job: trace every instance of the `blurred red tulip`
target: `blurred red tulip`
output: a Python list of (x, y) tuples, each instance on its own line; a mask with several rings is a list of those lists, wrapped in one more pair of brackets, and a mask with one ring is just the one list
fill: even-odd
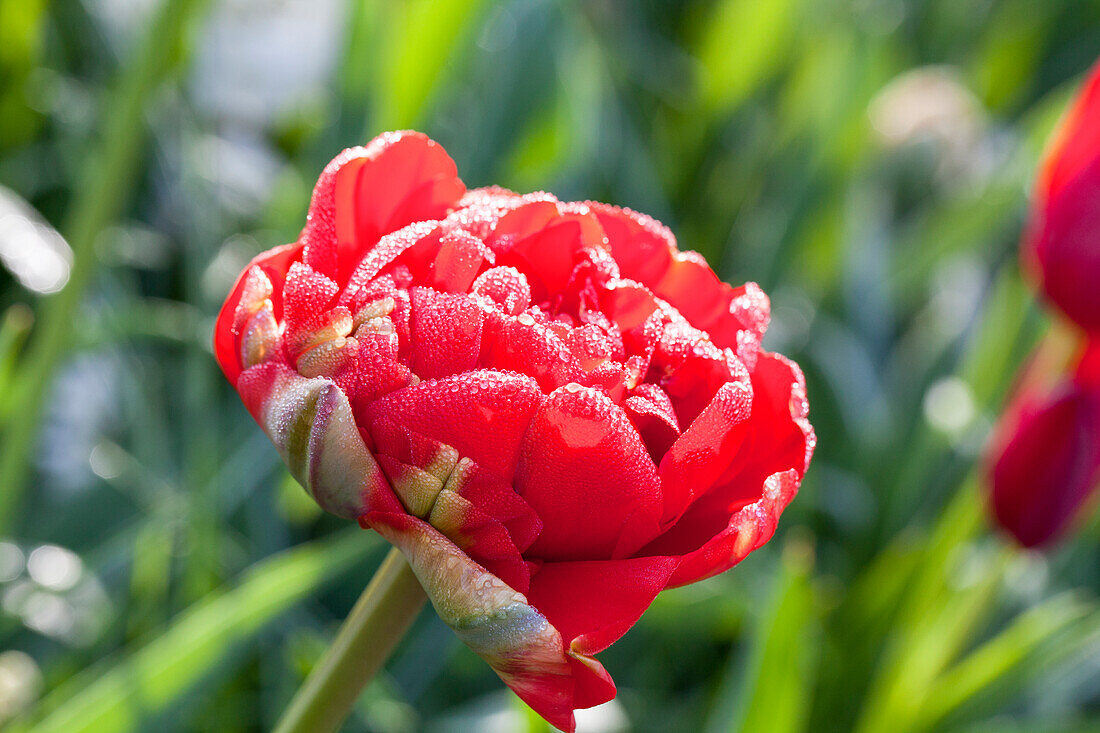
[(1046, 296), (1070, 319), (1090, 333), (1100, 332), (1100, 223), (1100, 63), (1092, 71), (1076, 101), (1061, 125), (1042, 165), (1037, 184), (1035, 208), (1025, 241), (1024, 256), (1028, 267), (1034, 271)]
[(1062, 537), (1100, 482), (1100, 392), (1074, 380), (1063, 379), (1050, 391), (1021, 393), (1006, 414), (993, 441), (993, 461), (990, 468), (992, 510), (998, 523), (1026, 547), (1042, 545)]

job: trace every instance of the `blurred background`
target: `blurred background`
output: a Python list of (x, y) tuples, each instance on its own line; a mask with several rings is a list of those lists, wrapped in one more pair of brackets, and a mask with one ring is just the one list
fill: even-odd
[[(758, 281), (773, 298), (773, 322), (765, 345), (794, 357), (805, 368), (819, 445), (811, 471), (773, 541), (727, 575), (663, 594), (629, 634), (600, 657), (621, 687), (617, 701), (577, 716), (584, 731), (1100, 731), (1100, 523), (1092, 519), (1073, 540), (1045, 554), (1019, 552), (986, 525), (977, 459), (1020, 362), (1049, 324), (1018, 273), (1016, 247), (1041, 146), (1085, 71), (1100, 54), (1100, 4), (1073, 0), (591, 0), (220, 0), (0, 0), (0, 724), (17, 731), (258, 731), (270, 728), (385, 553), (381, 539), (319, 512), (293, 482), (216, 367), (210, 346), (213, 318), (237, 273), (256, 252), (297, 238), (316, 176), (331, 156), (386, 129), (417, 127), (444, 144), (467, 182), (623, 204), (659, 217), (730, 282)], [(359, 702), (346, 731), (540, 731), (546, 728), (428, 611)]]

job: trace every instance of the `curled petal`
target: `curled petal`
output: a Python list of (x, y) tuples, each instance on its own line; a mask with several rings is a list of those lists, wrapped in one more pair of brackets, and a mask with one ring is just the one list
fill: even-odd
[[(437, 221), (421, 221), (409, 225), (382, 238), (356, 265), (339, 300), (339, 304), (346, 306), (355, 311), (377, 297), (378, 280), (386, 273), (392, 273), (397, 264), (412, 264), (415, 268), (426, 272), (437, 255), (441, 244), (442, 230)], [(394, 282), (391, 275), (389, 283)]]
[[(697, 496), (712, 487), (738, 455), (749, 428), (753, 405), (753, 393), (751, 383), (745, 379), (727, 383), (720, 388), (708, 406), (675, 441), (661, 460), (660, 471), (665, 506), (662, 525), (667, 528), (680, 518)], [(719, 508), (716, 516), (720, 520), (724, 516)]]
[(390, 493), (384, 475), (364, 443), (355, 422), (347, 396), (331, 380), (323, 378), (306, 379), (281, 363), (270, 362), (250, 368), (240, 376), (238, 388), (247, 408), (272, 440), (291, 473), (325, 510), (337, 515), (353, 519), (376, 507), (384, 495)]
[[(757, 525), (750, 536), (769, 538), (772, 530), (764, 531), (773, 515), (775, 519), (795, 494), (817, 441), (806, 416), (807, 407), (801, 371), (791, 362), (776, 354), (763, 354), (752, 376), (752, 397), (750, 417), (746, 422), (732, 422), (722, 441), (726, 443), (712, 466), (709, 459), (691, 460), (691, 450), (677, 455), (679, 442), (684, 441), (695, 427), (689, 428), (661, 463), (667, 508), (676, 510), (675, 497), (684, 498), (684, 490), (674, 490), (676, 486), (691, 486), (697, 479), (700, 492), (690, 491), (690, 504), (663, 534), (639, 553), (693, 557), (677, 570), (677, 585), (724, 571), (743, 558), (739, 549), (756, 547), (739, 538), (751, 531), (744, 523), (750, 521)], [(737, 553), (720, 549), (737, 540)], [(738, 523), (726, 520), (732, 515)]]
[(271, 301), (273, 314), (277, 321), (282, 315), (282, 290), (287, 270), (301, 254), (301, 244), (288, 244), (268, 251), (257, 256), (241, 274), (219, 312), (215, 325), (214, 336), (214, 352), (220, 367), (230, 383), (235, 385), (245, 366), (242, 362), (242, 330), (266, 299)]
[(632, 395), (623, 402), (623, 407), (645, 443), (650, 455), (658, 463), (681, 434), (680, 429), (671, 401), (663, 390), (658, 385), (642, 384), (635, 389)]
[(495, 267), (482, 273), (473, 284), (471, 293), (490, 299), (505, 315), (518, 316), (529, 307), (531, 299), (531, 290), (526, 277), (513, 267)]
[(759, 499), (735, 511), (724, 530), (713, 536), (697, 549), (683, 556), (679, 565), (669, 581), (668, 586), (674, 587), (691, 583), (727, 570), (738, 563), (754, 550), (766, 543), (774, 533), (781, 514), (797, 493), (800, 482), (799, 473), (793, 469), (767, 477)]
[(582, 252), (588, 249), (600, 249), (606, 246), (603, 231), (595, 217), (586, 210), (566, 210), (555, 200), (536, 199), (507, 212), (496, 222), (486, 243), (499, 253), (498, 262), (503, 265), (513, 264), (527, 274), (536, 302), (560, 293), (565, 289)]
[(575, 688), (596, 686), (582, 678), (595, 676), (608, 679), (604, 670), (594, 659), (586, 659), (586, 665), (572, 665), (566, 655), (561, 634), (526, 598), (476, 563), (439, 532), (424, 522), (408, 515), (376, 512), (365, 516), (365, 522), (402, 550), (440, 616), (470, 648), (482, 657), (517, 695), (552, 724), (565, 731), (574, 731)]
[[(681, 559), (670, 557), (641, 557), (632, 559), (608, 561), (546, 562), (534, 574), (527, 594), (530, 603), (540, 610), (561, 634), (573, 665), (576, 669), (591, 663), (591, 656), (605, 649), (618, 639), (634, 624), (660, 591), (665, 588)], [(575, 707), (587, 707), (604, 702), (615, 695), (615, 686), (605, 674), (578, 676), (575, 698)]]
[(484, 264), (493, 264), (496, 255), (479, 239), (463, 230), (445, 232), (441, 239), (439, 250), (431, 266), (426, 283), (445, 292), (464, 293), (468, 290)]
[(368, 146), (345, 150), (325, 168), (314, 190), (306, 227), (302, 235), (306, 262), (319, 271), (344, 283), (361, 255), (381, 237), (415, 221), (439, 219), (462, 197), (466, 187), (458, 178), (454, 163), (441, 146), (419, 132), (403, 131), (378, 136)]
[(653, 218), (628, 209), (595, 202), (588, 203), (607, 235), (612, 255), (619, 266), (623, 277), (652, 287), (662, 280), (671, 265), (673, 256), (677, 251), (676, 240), (669, 229)]

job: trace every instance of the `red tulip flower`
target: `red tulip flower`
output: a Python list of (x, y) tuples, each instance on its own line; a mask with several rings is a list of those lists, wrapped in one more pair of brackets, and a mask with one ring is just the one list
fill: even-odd
[(1025, 260), (1037, 277), (1046, 296), (1071, 320), (1088, 332), (1100, 334), (1100, 224), (1100, 65), (1097, 65), (1060, 127), (1040, 172), (1036, 193), (1036, 207), (1028, 235), (1025, 239)]
[[(996, 521), (1023, 545), (1028, 547), (1051, 543), (1064, 535), (1100, 482), (1100, 287), (1100, 117), (1100, 65), (1096, 66), (1059, 129), (1039, 172), (1034, 210), (1023, 247), (1024, 265), (1034, 273), (1043, 292), (1080, 331), (1067, 335), (1075, 355), (1054, 361), (1036, 357), (1025, 376), (1021, 388), (999, 423), (990, 446), (988, 471), (992, 510)], [(1045, 351), (1056, 351), (1058, 338), (1051, 336)]]
[(215, 343), (218, 362), (297, 479), (323, 508), (375, 530), (401, 549), (442, 619), (529, 705), (560, 729), (573, 730), (573, 710), (605, 702), (616, 694), (611, 677), (593, 656), (626, 633), (662, 589), (696, 581), (728, 569), (771, 538), (781, 513), (796, 493), (814, 446), (802, 376), (795, 363), (760, 348), (769, 317), (768, 299), (754, 283), (735, 288), (721, 282), (697, 253), (679, 251), (669, 229), (642, 214), (598, 203), (563, 203), (547, 193), (520, 195), (498, 188), (467, 190), (443, 148), (420, 133), (400, 131), (342, 153), (321, 173), (299, 241), (261, 254), (242, 274), (217, 320)]

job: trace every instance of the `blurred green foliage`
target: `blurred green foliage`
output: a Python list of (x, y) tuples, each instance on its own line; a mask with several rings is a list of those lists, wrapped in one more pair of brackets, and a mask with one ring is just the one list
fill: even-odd
[[(7, 257), (0, 283), (0, 716), (20, 730), (262, 730), (270, 727), (378, 563), (378, 541), (316, 511), (299, 492), (214, 365), (209, 346), (213, 316), (241, 265), (260, 250), (295, 238), (319, 169), (337, 152), (387, 129), (414, 125), (445, 144), (466, 181), (624, 204), (661, 219), (731, 282), (758, 281), (773, 297), (768, 345), (797, 359), (806, 372), (819, 447), (807, 481), (772, 542), (725, 576), (663, 594), (630, 634), (601, 656), (621, 688), (616, 705), (581, 721), (591, 730), (826, 731), (1100, 730), (1100, 525), (1086, 523), (1076, 539), (1046, 555), (1022, 554), (986, 527), (975, 462), (1021, 360), (1047, 325), (1017, 269), (1015, 254), (1034, 162), (1076, 82), (1100, 52), (1100, 5), (1072, 0), (645, 0), (422, 0), (386, 1), (0, 0), (0, 185), (33, 206), (67, 238), (75, 259), (60, 294), (29, 290)], [(348, 731), (544, 729), (430, 613), (424, 613), (382, 676), (363, 694)]]

